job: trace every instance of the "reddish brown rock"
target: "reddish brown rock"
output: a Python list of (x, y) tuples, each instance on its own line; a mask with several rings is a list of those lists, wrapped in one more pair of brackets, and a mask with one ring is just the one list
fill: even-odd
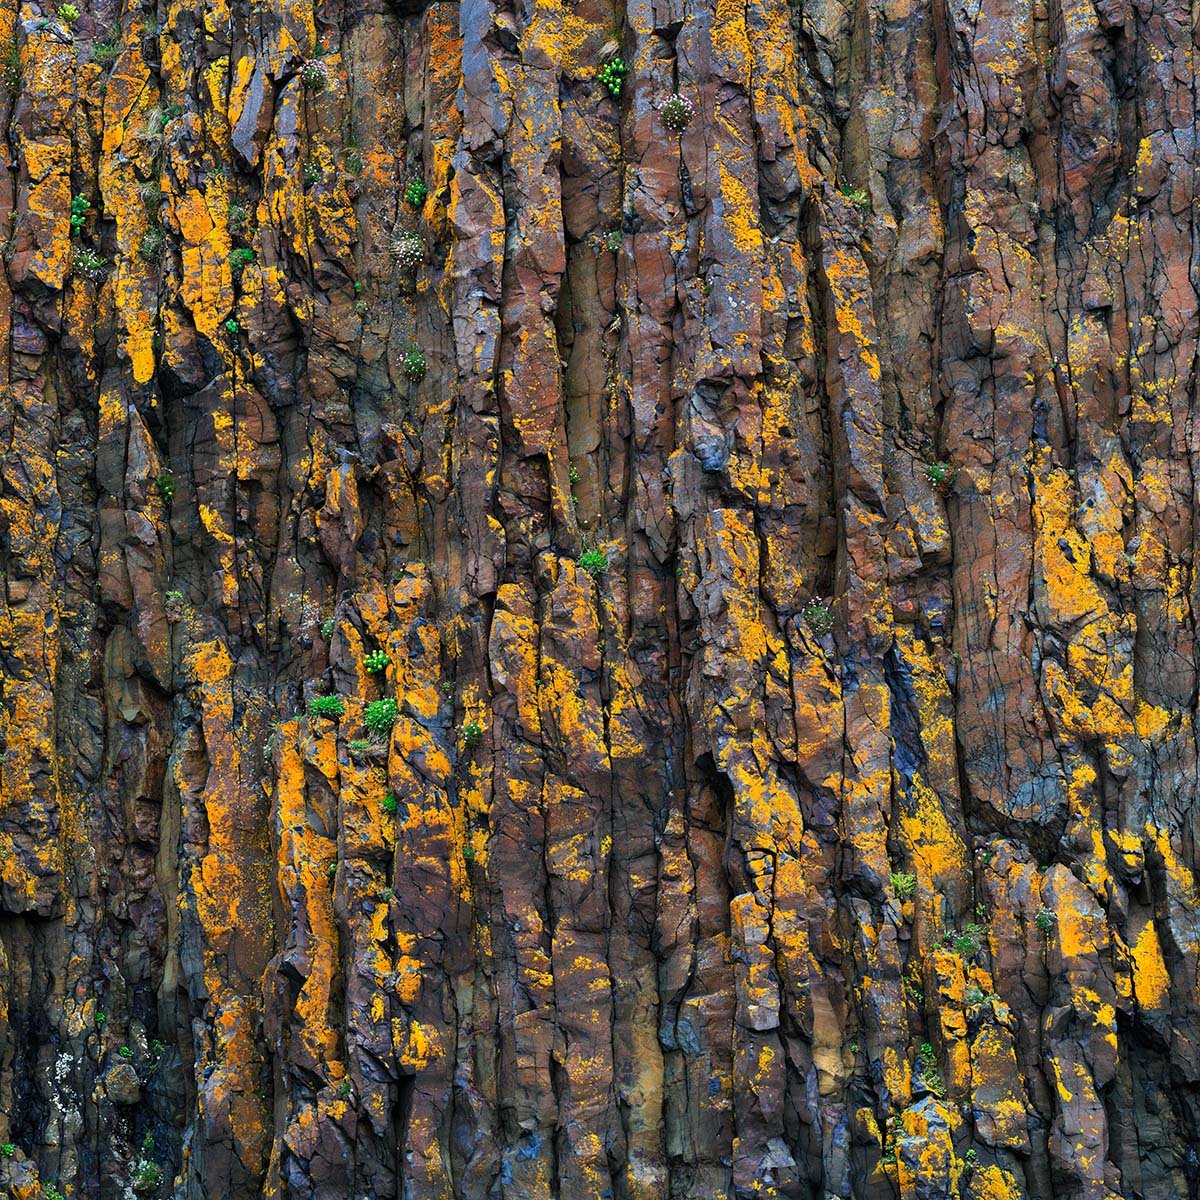
[[(1187, 5), (709, 4), (431, 3), (307, 9), (236, 2), (205, 7), (24, 4), (0, 10), (0, 218), (0, 1114), (0, 1194), (14, 1198), (408, 1200), (1146, 1200), (1195, 1194), (1200, 1054), (1193, 415), (1198, 339), (1196, 16)], [(667, 128), (674, 93), (695, 110), (683, 129)], [(626, 70), (614, 96), (599, 70), (619, 56)]]

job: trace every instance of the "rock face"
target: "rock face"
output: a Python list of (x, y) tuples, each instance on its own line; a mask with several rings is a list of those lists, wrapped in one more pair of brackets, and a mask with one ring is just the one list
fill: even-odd
[(1200, 765), (1197, 761), (1197, 353), (1200, 223), (1195, 2), (895, 3), (493, 0), (295, 5), (287, 0), (0, 6), (3, 256), (0, 325), (0, 1194), (20, 1200), (251, 1200), (1172, 1200), (1200, 1194)]

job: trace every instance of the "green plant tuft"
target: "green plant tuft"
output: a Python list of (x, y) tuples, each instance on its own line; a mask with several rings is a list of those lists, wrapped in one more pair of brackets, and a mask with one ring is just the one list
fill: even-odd
[(670, 131), (678, 135), (684, 131), (696, 114), (695, 105), (686, 97), (676, 92), (660, 105), (660, 113), (664, 126)]
[(133, 1059), (134, 1055), (134, 1051), (128, 1045), (120, 1047), (118, 1054), (124, 1060), (129, 1061)]
[(604, 551), (597, 549), (585, 550), (578, 560), (578, 566), (594, 577), (601, 576), (607, 569), (609, 564), (607, 555)]
[(161, 228), (153, 225), (142, 237), (138, 246), (138, 255), (143, 261), (153, 263), (160, 259), (166, 240), (166, 236)]
[(483, 728), (479, 722), (472, 720), (464, 723), (461, 728), (461, 733), (464, 744), (469, 749), (473, 749), (479, 745), (483, 738)]
[(331, 78), (328, 67), (321, 58), (313, 58), (304, 63), (299, 72), (302, 84), (309, 90), (315, 92), (320, 92), (326, 89), (331, 83)]
[(370, 732), (382, 735), (390, 732), (399, 714), (399, 706), (394, 698), (388, 697), (367, 703), (364, 712), (364, 723)]
[(103, 277), (105, 271), (109, 264), (107, 259), (101, 256), (88, 247), (80, 247), (75, 250), (73, 257), (73, 266), (76, 272), (93, 282), (99, 282)]
[(159, 472), (155, 482), (158, 492), (165, 503), (169, 504), (176, 490), (176, 486), (173, 474), (165, 469)]
[(948, 462), (942, 461), (926, 463), (925, 470), (926, 478), (931, 487), (944, 496), (953, 486), (957, 476), (957, 472)]
[(843, 185), (839, 190), (842, 196), (848, 200), (853, 206), (861, 211), (868, 211), (872, 208), (870, 197), (866, 191), (849, 185)]
[(94, 63), (103, 67), (111, 66), (120, 56), (121, 48), (118, 37), (114, 35), (108, 38), (95, 41), (92, 46), (91, 53), (91, 58)]
[(627, 65), (621, 57), (615, 57), (602, 65), (598, 73), (598, 80), (609, 92), (614, 97), (618, 97), (621, 92), (624, 78), (627, 72)]
[(402, 368), (409, 379), (417, 383), (425, 376), (427, 368), (426, 358), (422, 350), (418, 347), (412, 347), (407, 351), (402, 360)]
[(73, 233), (82, 228), (86, 222), (86, 216), (91, 206), (90, 198), (85, 194), (81, 193), (74, 196), (71, 201), (69, 223)]
[(806, 622), (816, 636), (824, 636), (832, 631), (834, 624), (833, 614), (829, 606), (817, 600), (814, 600), (804, 607), (803, 614)]
[(366, 671), (373, 674), (383, 673), (391, 661), (386, 651), (379, 649), (366, 654), (363, 661)]
[(386, 814), (395, 816), (398, 811), (399, 801), (395, 795), (389, 794), (382, 799), (381, 804), (381, 808)]
[(334, 719), (341, 717), (345, 711), (345, 703), (340, 695), (325, 695), (311, 698), (309, 704), (309, 712), (312, 717), (322, 717)]
[(247, 267), (253, 264), (256, 260), (256, 253), (253, 249), (246, 247), (239, 247), (231, 251), (228, 257), (231, 266), (235, 273), (239, 274)]
[(69, 28), (73, 27), (78, 20), (81, 14), (79, 8), (72, 3), (63, 3), (57, 10), (57, 15)]
[(962, 932), (952, 937), (951, 943), (956, 952), (966, 959), (973, 957), (979, 950), (986, 932), (983, 926), (976, 923), (969, 923)]
[(403, 193), (403, 200), (412, 208), (420, 208), (424, 203), (428, 194), (428, 188), (420, 177), (411, 177), (406, 184)]
[(905, 901), (912, 899), (916, 892), (917, 880), (915, 874), (904, 872), (892, 872), (889, 877), (891, 885), (898, 899)]
[(224, 327), (228, 334), (236, 336), (239, 333), (241, 328), (238, 320), (231, 317), (224, 322)]
[(15, 1153), (15, 1145), (12, 1143), (4, 1143), (0, 1145), (0, 1156), (7, 1158), (13, 1157)]
[(136, 1195), (150, 1195), (157, 1191), (163, 1182), (163, 1172), (161, 1167), (150, 1159), (143, 1157), (136, 1162), (131, 1172), (130, 1178), (132, 1189)]
[(1035, 918), (1035, 923), (1038, 929), (1044, 933), (1048, 933), (1054, 926), (1056, 922), (1056, 916), (1053, 911), (1043, 906), (1039, 910)]

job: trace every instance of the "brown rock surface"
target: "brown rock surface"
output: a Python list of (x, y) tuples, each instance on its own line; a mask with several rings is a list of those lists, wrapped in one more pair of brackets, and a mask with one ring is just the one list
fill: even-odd
[[(897, 3), (472, 0), (350, 5), (13, 0), (0, 6), (0, 215), (7, 221), (0, 292), (0, 1195), (18, 1200), (386, 1200), (1183, 1200), (1200, 1196), (1200, 790), (1197, 759), (1196, 510), (1200, 220), (1196, 2)], [(667, 125), (675, 91), (696, 110), (679, 137)], [(619, 54), (627, 71), (614, 96), (598, 75)]]

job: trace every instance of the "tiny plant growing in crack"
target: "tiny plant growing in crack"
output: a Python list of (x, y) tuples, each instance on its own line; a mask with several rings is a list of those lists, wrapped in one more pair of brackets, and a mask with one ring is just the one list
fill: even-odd
[(398, 234), (392, 243), (392, 252), (401, 268), (406, 271), (416, 271), (424, 261), (425, 253), (424, 239), (417, 233), (410, 230)]
[(957, 476), (957, 472), (950, 463), (943, 461), (926, 463), (925, 472), (926, 478), (931, 487), (942, 495), (946, 495), (953, 486)]
[(86, 216), (90, 208), (90, 198), (85, 194), (81, 193), (74, 196), (70, 204), (70, 213), (69, 222), (72, 233), (78, 232), (86, 223)]
[(839, 190), (842, 196), (848, 200), (855, 208), (861, 211), (869, 211), (871, 207), (871, 201), (867, 192), (862, 189), (847, 185), (843, 185)]
[(418, 382), (425, 376), (427, 368), (426, 358), (423, 351), (418, 347), (412, 347), (405, 354), (402, 361), (402, 368), (406, 376), (414, 382)]
[(691, 100), (679, 93), (674, 93), (660, 104), (660, 113), (663, 124), (670, 132), (680, 135), (688, 126), (696, 114), (696, 109), (694, 104)]
[(620, 96), (624, 78), (627, 72), (627, 67), (622, 57), (614, 57), (602, 65), (598, 73), (598, 80), (609, 92), (614, 98)]
[(814, 599), (803, 610), (804, 617), (811, 630), (818, 636), (823, 636), (832, 631), (834, 623), (833, 614), (828, 605)]
[(333, 719), (339, 718), (344, 714), (345, 708), (344, 700), (339, 695), (326, 695), (312, 698), (309, 703), (309, 712), (311, 716)]
[(364, 712), (364, 723), (371, 732), (378, 735), (383, 735), (389, 733), (398, 717), (399, 709), (395, 699), (389, 697), (367, 703)]
[(415, 209), (420, 208), (424, 203), (428, 194), (428, 189), (425, 183), (418, 177), (411, 177), (406, 184), (403, 193), (403, 200), (411, 207)]
[(309, 90), (315, 92), (321, 92), (330, 86), (331, 78), (327, 64), (320, 58), (312, 58), (304, 63), (300, 70), (300, 78), (303, 85)]
[(577, 565), (595, 578), (604, 573), (608, 567), (608, 556), (603, 550), (595, 549), (588, 549), (579, 557)]

